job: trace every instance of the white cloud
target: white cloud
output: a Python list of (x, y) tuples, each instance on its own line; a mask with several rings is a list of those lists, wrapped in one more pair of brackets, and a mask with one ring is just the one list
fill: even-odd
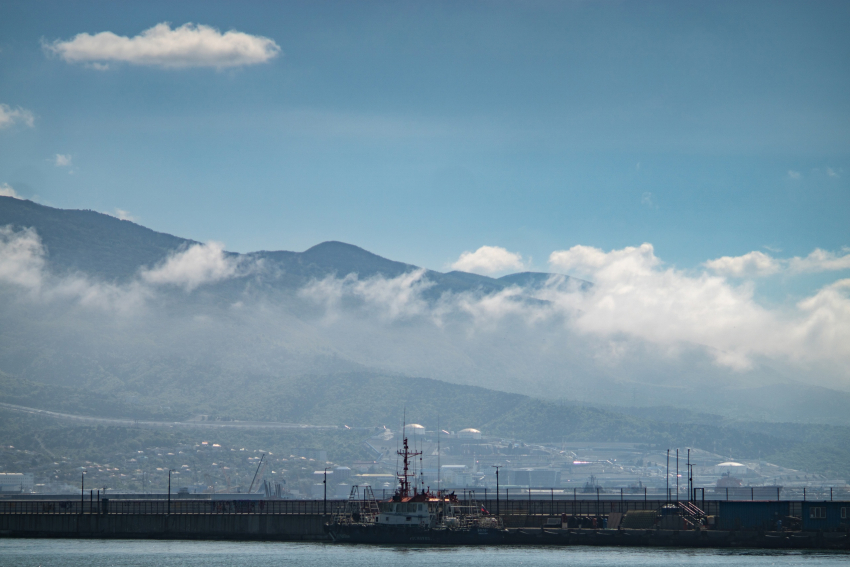
[(67, 62), (92, 64), (103, 71), (107, 62), (122, 62), (137, 65), (155, 66), (169, 68), (210, 67), (218, 69), (263, 63), (272, 59), (280, 53), (280, 48), (272, 39), (231, 30), (223, 33), (213, 27), (188, 23), (173, 29), (166, 23), (160, 23), (134, 37), (119, 36), (111, 32), (103, 32), (95, 34), (81, 33), (70, 40), (44, 43), (45, 50), (58, 56)]
[(424, 277), (425, 270), (419, 269), (401, 275), (395, 278), (386, 278), (380, 275), (362, 280), (355, 274), (350, 274), (343, 278), (329, 277), (311, 283), (300, 291), (300, 295), (324, 305), (332, 316), (346, 299), (355, 299), (383, 319), (388, 320), (413, 317), (424, 314), (428, 311), (428, 304), (421, 296), (422, 292), (434, 285)]
[(726, 256), (713, 260), (707, 261), (703, 265), (718, 274), (735, 277), (758, 276), (762, 276), (771, 275), (779, 272), (782, 268), (781, 263), (770, 256), (759, 251), (754, 251), (740, 256), (734, 257)]
[(115, 208), (112, 216), (113, 216), (121, 220), (126, 220), (134, 222), (138, 220), (127, 211), (119, 208)]
[(54, 160), (54, 165), (57, 167), (70, 167), (72, 164), (72, 156), (69, 154), (56, 154)]
[[(693, 344), (708, 346), (718, 364), (738, 369), (749, 369), (755, 358), (786, 359), (817, 361), (819, 357), (841, 364), (850, 364), (850, 342), (842, 343), (834, 338), (847, 336), (850, 323), (846, 286), (825, 288), (793, 309), (766, 309), (754, 301), (752, 285), (732, 285), (723, 277), (705, 274), (691, 275), (673, 268), (664, 268), (649, 244), (607, 252), (589, 247), (578, 246), (551, 254), (550, 261), (555, 268), (577, 271), (589, 275), (595, 284), (586, 293), (552, 296), (552, 301), (575, 312), (573, 322), (581, 331), (609, 337), (623, 334), (659, 345), (674, 348), (678, 345)], [(722, 271), (735, 274), (750, 269), (775, 270), (775, 261), (751, 254), (743, 257), (714, 260)], [(812, 349), (813, 336), (832, 338), (817, 349)]]
[(649, 192), (645, 192), (642, 194), (641, 203), (650, 208), (657, 208), (657, 205), (655, 203), (653, 193)]
[(791, 258), (788, 263), (791, 272), (799, 273), (831, 271), (850, 269), (850, 250), (844, 248), (844, 254), (842, 255), (820, 249), (816, 249), (804, 258), (798, 257)]
[(0, 227), (0, 281), (17, 285), (31, 290), (35, 290), (41, 287), (43, 279), (44, 259), (45, 252), (39, 237), (34, 229), (25, 229), (21, 231), (14, 231), (11, 226)]
[(850, 249), (845, 248), (841, 254), (820, 249), (816, 249), (805, 257), (795, 257), (787, 259), (777, 259), (759, 251), (755, 251), (736, 257), (723, 257), (706, 262), (702, 265), (720, 275), (736, 277), (750, 277), (767, 276), (782, 272), (793, 274), (845, 270), (850, 268)]
[(504, 248), (496, 246), (482, 246), (474, 252), (463, 252), (457, 261), (451, 265), (451, 269), (456, 270), (487, 275), (513, 270), (522, 270), (526, 267), (521, 254), (510, 252)]
[(30, 298), (44, 302), (49, 302), (62, 299), (70, 299), (85, 307), (94, 307), (116, 313), (126, 314), (135, 312), (151, 293), (136, 281), (123, 286), (92, 281), (84, 275), (76, 274), (63, 277), (52, 276), (46, 268), (46, 251), (36, 231), (31, 228), (15, 231), (10, 226), (0, 227), (0, 282), (14, 285), (26, 292)]
[(645, 243), (638, 247), (628, 247), (608, 253), (594, 247), (578, 245), (573, 247), (568, 250), (556, 251), (550, 254), (549, 263), (554, 269), (585, 275), (592, 275), (605, 268), (615, 264), (622, 269), (629, 269), (635, 272), (649, 270), (660, 264), (660, 260), (654, 256), (654, 249), (651, 244)]
[(34, 114), (30, 111), (19, 107), (13, 108), (8, 105), (0, 103), (0, 129), (6, 128), (18, 123), (22, 123), (29, 127), (34, 127)]
[(239, 260), (226, 256), (221, 243), (211, 242), (206, 244), (196, 244), (180, 252), (173, 254), (158, 266), (152, 269), (142, 271), (140, 275), (144, 281), (152, 284), (181, 286), (190, 291), (204, 284), (212, 283), (246, 273), (241, 267)]
[(0, 196), (11, 197), (17, 199), (23, 199), (11, 186), (6, 183), (0, 183)]
[(78, 273), (62, 276), (53, 275), (47, 270), (46, 251), (36, 231), (30, 228), (16, 231), (10, 226), (0, 227), (0, 283), (11, 284), (20, 288), (32, 298), (44, 302), (49, 302), (62, 299), (71, 299), (79, 305), (125, 314), (137, 312), (154, 293), (152, 285), (168, 284), (183, 287), (189, 292), (201, 285), (248, 273), (256, 268), (258, 264), (244, 265), (240, 261), (227, 257), (221, 244), (215, 243), (194, 245), (183, 251), (172, 255), (156, 268), (141, 271), (139, 278), (124, 284), (113, 284), (96, 281), (83, 274)]
[[(705, 349), (719, 367), (743, 370), (751, 368), (755, 360), (830, 361), (838, 365), (850, 363), (850, 342), (843, 346), (837, 339), (830, 342), (830, 348), (811, 349), (814, 335), (845, 336), (850, 320), (843, 312), (849, 301), (840, 289), (812, 298), (817, 307), (804, 303), (788, 309), (765, 309), (754, 300), (752, 285), (731, 285), (725, 278), (704, 273), (695, 276), (663, 265), (650, 244), (607, 252), (584, 245), (553, 253), (553, 267), (590, 274), (595, 284), (589, 288), (553, 286), (534, 289), (509, 288), (497, 294), (449, 293), (428, 302), (422, 295), (431, 285), (419, 271), (392, 279), (376, 278), (360, 281), (354, 275), (342, 279), (328, 278), (305, 287), (300, 294), (324, 305), (329, 316), (340, 324), (355, 305), (361, 326), (377, 314), (380, 321), (417, 320), (436, 329), (452, 328), (468, 341), (474, 334), (511, 329), (517, 340), (540, 333), (555, 341), (575, 341), (575, 337), (594, 338), (611, 347), (585, 356), (621, 357), (636, 352), (641, 344), (653, 345), (671, 359), (691, 348)], [(554, 332), (552, 325), (561, 325), (562, 333)]]
[(826, 171), (827, 171), (827, 175), (830, 177), (836, 178), (840, 177), (839, 173), (837, 172), (833, 169), (828, 167)]
[(802, 174), (800, 172), (792, 170), (788, 170), (788, 177), (795, 180), (798, 180), (802, 178)]

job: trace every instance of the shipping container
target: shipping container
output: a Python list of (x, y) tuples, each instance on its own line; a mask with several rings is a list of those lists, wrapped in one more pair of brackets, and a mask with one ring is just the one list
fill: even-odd
[(837, 531), (835, 530), (847, 531), (850, 524), (848, 517), (850, 514), (850, 502), (826, 502), (804, 502), (802, 505), (802, 515), (803, 529), (807, 531), (815, 531), (819, 530), (828, 531)]
[(744, 501), (732, 502), (720, 501), (719, 506), (719, 514), (716, 522), (718, 530), (762, 530), (771, 531), (777, 529), (777, 522), (789, 515), (790, 507), (788, 502), (748, 502)]

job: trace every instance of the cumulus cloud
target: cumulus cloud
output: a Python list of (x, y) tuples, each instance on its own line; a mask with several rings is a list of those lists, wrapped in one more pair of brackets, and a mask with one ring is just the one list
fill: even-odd
[(521, 255), (517, 253), (510, 252), (504, 248), (496, 246), (482, 246), (474, 252), (467, 251), (462, 253), (457, 261), (451, 265), (451, 269), (485, 275), (489, 275), (507, 271), (525, 269), (525, 264)]
[(759, 251), (754, 251), (740, 256), (734, 257), (726, 256), (713, 260), (707, 261), (703, 265), (718, 274), (735, 277), (758, 276), (763, 276), (775, 274), (782, 269), (781, 263), (772, 257)]
[(23, 199), (11, 186), (6, 183), (0, 183), (0, 196), (11, 197), (17, 199)]
[(120, 36), (108, 31), (95, 34), (81, 33), (66, 41), (58, 40), (43, 45), (46, 51), (58, 56), (68, 63), (84, 63), (97, 66), (102, 71), (109, 62), (115, 62), (170, 68), (210, 67), (219, 69), (264, 63), (276, 57), (282, 49), (271, 39), (232, 30), (223, 33), (210, 26), (188, 23), (173, 29), (169, 23), (160, 23), (134, 37)]
[(144, 281), (151, 284), (180, 286), (190, 292), (201, 285), (212, 283), (243, 274), (247, 271), (236, 258), (229, 257), (223, 250), (223, 244), (216, 242), (210, 242), (206, 244), (195, 244), (180, 252), (173, 254), (157, 267), (141, 271), (141, 276)]
[(435, 329), (453, 328), (466, 342), (473, 334), (510, 331), (517, 341), (527, 334), (563, 341), (564, 346), (591, 339), (600, 341), (594, 351), (585, 353), (585, 357), (601, 356), (610, 360), (629, 356), (647, 344), (671, 359), (700, 348), (718, 367), (745, 372), (758, 362), (805, 365), (831, 365), (832, 369), (850, 366), (850, 280), (843, 280), (823, 288), (798, 304), (767, 308), (756, 301), (752, 283), (734, 284), (725, 277), (755, 269), (771, 269), (772, 264), (756, 256), (723, 262), (724, 274), (694, 273), (667, 266), (655, 254), (652, 244), (607, 251), (585, 245), (554, 252), (549, 259), (553, 268), (589, 276), (595, 285), (588, 287), (547, 286), (531, 288), (512, 287), (497, 293), (445, 293), (436, 299), (425, 294), (431, 285), (421, 271), (390, 279), (327, 278), (305, 287), (300, 294), (322, 304), (338, 323), (345, 313), (358, 313), (361, 323), (379, 314), (382, 321), (415, 321)]
[(0, 103), (0, 129), (4, 129), (18, 123), (21, 123), (29, 127), (34, 127), (34, 116), (31, 111), (18, 107), (13, 108), (8, 105)]
[(660, 260), (654, 256), (654, 249), (651, 244), (645, 243), (638, 247), (629, 247), (607, 253), (597, 248), (588, 246), (577, 245), (567, 250), (551, 252), (549, 260), (550, 265), (556, 269), (584, 275), (591, 275), (615, 264), (622, 269), (631, 269), (635, 271), (650, 269), (660, 264)]
[(788, 177), (794, 180), (798, 180), (802, 178), (802, 174), (800, 172), (793, 170), (789, 170), (787, 174), (788, 174)]
[(57, 167), (70, 167), (72, 164), (72, 156), (68, 154), (56, 154), (54, 160), (54, 165)]
[(753, 302), (751, 286), (732, 286), (724, 278), (705, 274), (692, 276), (670, 267), (664, 267), (651, 244), (605, 252), (594, 247), (577, 246), (565, 251), (553, 252), (549, 262), (556, 268), (583, 273), (592, 278), (594, 286), (580, 298), (574, 296), (561, 298), (559, 302), (574, 309), (577, 314), (573, 322), (581, 331), (608, 336), (623, 334), (661, 345), (672, 347), (686, 343), (708, 346), (719, 364), (741, 369), (748, 368), (751, 363), (750, 355), (757, 350), (755, 343), (764, 340), (762, 332), (771, 329), (772, 315)]
[[(709, 347), (718, 364), (738, 369), (748, 369), (758, 357), (814, 361), (823, 356), (840, 364), (850, 363), (850, 344), (835, 339), (846, 336), (850, 327), (850, 300), (843, 285), (825, 288), (809, 299), (799, 303), (796, 308), (766, 309), (753, 299), (753, 287), (749, 284), (733, 285), (723, 277), (705, 273), (694, 275), (662, 265), (650, 244), (610, 252), (588, 247), (574, 247), (567, 251), (552, 253), (552, 265), (562, 269), (577, 269), (591, 276), (595, 284), (578, 302), (574, 296), (561, 298), (561, 302), (576, 309), (575, 325), (584, 331), (605, 335), (624, 333), (659, 345), (696, 344)], [(728, 272), (755, 268), (765, 270), (775, 269), (775, 264), (757, 256), (749, 256), (717, 263)]]
[(795, 257), (789, 260), (788, 264), (790, 271), (798, 273), (833, 271), (850, 269), (850, 249), (844, 249), (842, 254), (838, 254), (820, 249), (816, 249), (805, 257)]
[(850, 269), (850, 249), (844, 249), (841, 254), (820, 249), (816, 249), (805, 257), (794, 257), (787, 259), (778, 259), (758, 251), (750, 252), (741, 256), (733, 257), (727, 256), (705, 262), (704, 266), (717, 274), (735, 277), (750, 277), (767, 276), (782, 272), (790, 274), (811, 273)]

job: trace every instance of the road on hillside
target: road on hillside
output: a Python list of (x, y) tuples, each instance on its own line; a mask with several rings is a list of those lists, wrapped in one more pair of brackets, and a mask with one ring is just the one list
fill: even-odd
[(196, 428), (219, 429), (282, 429), (335, 430), (343, 428), (335, 425), (320, 425), (271, 422), (229, 421), (225, 422), (215, 421), (154, 421), (96, 417), (75, 415), (4, 403), (0, 402), (0, 409), (40, 416), (59, 420), (70, 421), (83, 424), (90, 424), (145, 428)]

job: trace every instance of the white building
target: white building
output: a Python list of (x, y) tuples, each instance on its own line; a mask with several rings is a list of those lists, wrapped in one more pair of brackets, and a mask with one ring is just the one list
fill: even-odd
[(34, 483), (34, 478), (32, 473), (0, 473), (0, 492), (29, 493), (33, 491)]
[(479, 430), (472, 428), (468, 428), (462, 430), (457, 433), (457, 439), (472, 439), (481, 440), (481, 433)]

